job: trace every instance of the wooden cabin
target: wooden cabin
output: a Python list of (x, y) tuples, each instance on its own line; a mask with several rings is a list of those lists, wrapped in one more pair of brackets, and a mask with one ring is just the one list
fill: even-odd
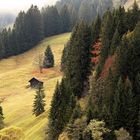
[(33, 88), (43, 87), (43, 82), (35, 78), (32, 78), (30, 81), (29, 79), (30, 87)]

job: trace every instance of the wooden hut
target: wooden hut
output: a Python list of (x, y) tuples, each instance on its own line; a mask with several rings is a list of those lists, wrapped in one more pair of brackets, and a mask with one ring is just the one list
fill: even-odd
[(30, 81), (29, 79), (30, 87), (33, 88), (43, 87), (43, 82), (33, 77)]

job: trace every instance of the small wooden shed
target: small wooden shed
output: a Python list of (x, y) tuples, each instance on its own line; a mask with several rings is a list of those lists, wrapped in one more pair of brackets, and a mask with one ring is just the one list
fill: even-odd
[(43, 82), (33, 77), (30, 81), (29, 79), (30, 87), (33, 88), (43, 87)]

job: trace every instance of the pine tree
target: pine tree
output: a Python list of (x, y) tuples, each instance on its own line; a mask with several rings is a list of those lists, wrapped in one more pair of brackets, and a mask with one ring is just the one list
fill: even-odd
[[(84, 81), (86, 81), (88, 77), (89, 73), (90, 74), (91, 67), (90, 63), (91, 65), (91, 35), (90, 28), (83, 22), (82, 22), (78, 24), (77, 25), (74, 29), (69, 43), (66, 50), (65, 55), (67, 59), (65, 63), (64, 70), (65, 68), (65, 75), (70, 82), (72, 88), (73, 94), (79, 97), (80, 97), (82, 93)], [(64, 59), (64, 56), (63, 57)]]
[(44, 60), (43, 64), (44, 68), (50, 68), (54, 66), (54, 57), (51, 49), (50, 46), (48, 46), (45, 52)]
[[(135, 79), (137, 79), (135, 81), (134, 88), (134, 92), (135, 96), (134, 94), (135, 100), (134, 101), (136, 105), (135, 111), (133, 112), (135, 119), (135, 124), (133, 128), (134, 132), (133, 130), (133, 134), (135, 139), (139, 139), (140, 137), (140, 130), (139, 132), (140, 128), (140, 74), (138, 73)], [(138, 129), (135, 129), (136, 128)]]
[(45, 99), (44, 101), (45, 96), (43, 88), (40, 86), (39, 87), (36, 92), (36, 94), (34, 100), (33, 109), (33, 113), (36, 117), (40, 115), (44, 112), (45, 112), (45, 107), (44, 109), (45, 105)]
[(64, 5), (60, 12), (60, 15), (62, 23), (62, 32), (69, 32), (70, 30), (71, 25), (70, 24), (70, 15), (68, 9), (66, 5)]
[(0, 129), (3, 129), (4, 127), (4, 122), (3, 119), (4, 121), (3, 109), (1, 105), (0, 108)]
[(74, 120), (81, 117), (82, 113), (81, 108), (79, 104), (77, 104), (73, 111), (72, 118), (70, 119)]
[(43, 22), (44, 30), (45, 37), (58, 34), (61, 33), (62, 29), (61, 19), (57, 9), (55, 6), (48, 6), (47, 8), (43, 8), (42, 11)]
[(110, 50), (110, 54), (113, 55), (120, 43), (120, 38), (119, 33), (117, 28), (112, 39)]
[(124, 7), (122, 7), (120, 6), (116, 11), (114, 15), (114, 21), (115, 23), (114, 22), (115, 26), (114, 30), (115, 28), (114, 33), (117, 27), (118, 31), (119, 34), (121, 38), (125, 32), (126, 34), (127, 30), (128, 30), (126, 25), (127, 25), (126, 19), (126, 15)]
[(72, 29), (75, 25), (78, 20), (77, 18), (78, 16), (78, 12), (77, 14), (76, 10), (74, 6), (70, 6), (72, 7), (67, 9), (69, 9), (70, 17), (70, 23), (71, 21), (70, 25), (71, 25), (70, 29)]
[(92, 33), (92, 39), (93, 43), (98, 40), (100, 36), (101, 26), (101, 19), (99, 15), (95, 18), (97, 19), (92, 23), (91, 27)]
[(138, 127), (137, 138), (140, 139), (140, 105), (139, 107), (138, 120)]
[(105, 60), (108, 56), (109, 54), (109, 50), (111, 42), (113, 35), (113, 31), (112, 26), (113, 28), (113, 23), (109, 22), (112, 21), (113, 18), (111, 12), (108, 10), (104, 15), (104, 17), (102, 23), (101, 38), (102, 47), (101, 52), (101, 64), (104, 64)]
[(26, 13), (22, 11), (18, 14), (18, 15), (14, 24), (14, 29), (13, 34), (15, 37), (16, 40), (15, 47), (16, 45), (15, 50), (15, 54), (16, 54), (20, 53), (29, 49), (28, 42), (26, 36), (25, 36), (27, 31), (25, 29), (25, 17)]
[(104, 121), (105, 119), (106, 125), (110, 125), (111, 123), (111, 118), (112, 120), (111, 116), (112, 117), (109, 111), (110, 111), (105, 104), (102, 109), (101, 116), (101, 117)]
[(118, 49), (117, 54), (118, 58), (117, 65), (117, 73), (119, 77), (120, 75), (124, 77), (127, 77), (128, 75), (128, 70), (131, 69), (127, 67), (130, 67), (131, 63), (130, 62), (130, 58), (132, 57), (128, 57), (128, 54), (131, 54), (127, 52), (130, 50), (128, 49), (129, 43), (129, 41), (126, 37), (125, 35), (122, 39), (122, 41), (120, 47)]
[(79, 9), (79, 19), (85, 21), (89, 23), (92, 19), (91, 14), (92, 16), (92, 9), (93, 3), (92, 5), (91, 1), (82, 1), (82, 2)]
[(50, 140), (57, 140), (59, 135), (62, 131), (63, 129), (69, 121), (71, 117), (72, 111), (75, 106), (75, 98), (73, 97), (73, 93), (71, 91), (71, 87), (70, 89), (69, 83), (67, 83), (66, 79), (62, 79), (62, 80), (61, 84), (57, 83), (54, 95), (51, 103), (51, 107), (49, 117), (49, 127), (47, 131), (48, 131), (48, 137), (46, 137)]
[(123, 100), (122, 100), (124, 93), (124, 87), (123, 82), (121, 77), (118, 82), (117, 87), (114, 98), (113, 113), (113, 127), (117, 129), (123, 126), (124, 122), (123, 124), (123, 114), (124, 116), (123, 111), (123, 107), (122, 103), (123, 105)]
[(140, 18), (140, 10), (138, 5), (136, 1), (137, 0), (135, 0), (131, 10), (130, 9), (127, 13), (127, 24), (126, 25), (128, 26), (128, 30), (132, 31), (134, 29)]
[(133, 90), (132, 86), (131, 81), (127, 78), (125, 82), (125, 97), (123, 101), (124, 107), (125, 105), (124, 113), (125, 123), (126, 123), (123, 127), (127, 129), (132, 136), (135, 130), (135, 124), (137, 120), (136, 116), (137, 112), (136, 104), (135, 95), (133, 92)]
[(25, 16), (25, 31), (26, 31), (25, 35), (27, 39), (28, 47), (32, 48), (35, 45), (40, 41), (43, 39), (44, 35), (43, 26), (43, 22), (41, 14), (37, 6), (33, 6), (33, 4), (27, 12)]
[(95, 117), (95, 116), (93, 108), (93, 104), (92, 99), (90, 96), (88, 103), (88, 108), (86, 113), (87, 119), (87, 125), (90, 121), (91, 120)]

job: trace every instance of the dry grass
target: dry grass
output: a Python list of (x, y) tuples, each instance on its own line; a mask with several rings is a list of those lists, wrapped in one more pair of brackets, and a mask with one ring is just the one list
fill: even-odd
[[(44, 136), (44, 131), (47, 120), (48, 111), (50, 107), (50, 104), (56, 83), (59, 79), (60, 81), (62, 77), (62, 75), (59, 69), (60, 69), (60, 60), (62, 52), (64, 45), (70, 37), (70, 33), (66, 33), (68, 34), (64, 34), (56, 36), (51, 37), (44, 40), (36, 47), (29, 51), (23, 54), (16, 56), (0, 61), (0, 98), (4, 100), (2, 104), (4, 111), (5, 118), (5, 122), (6, 126), (10, 126), (13, 125), (19, 127), (21, 127), (24, 131), (26, 140), (42, 140)], [(25, 87), (28, 85), (28, 81), (33, 77), (36, 77), (44, 81), (44, 85), (46, 96), (46, 112), (39, 117), (37, 118), (32, 115), (32, 107), (35, 90)], [(43, 70), (43, 74), (40, 74), (36, 68), (34, 64), (35, 58), (39, 55), (37, 54), (43, 53), (48, 44), (51, 45), (52, 50), (55, 56), (55, 67), (51, 69), (45, 70)]]

